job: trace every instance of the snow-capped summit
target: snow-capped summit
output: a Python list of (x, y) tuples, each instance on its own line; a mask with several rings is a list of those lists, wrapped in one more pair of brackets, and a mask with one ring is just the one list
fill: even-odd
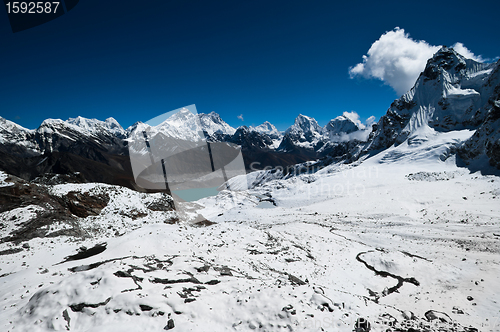
[(458, 130), (477, 126), (486, 116), (480, 110), (487, 101), (489, 93), (485, 87), (493, 67), (492, 64), (480, 63), (474, 60), (465, 58), (451, 48), (442, 47), (428, 62), (426, 67), (417, 80), (413, 88), (399, 99), (393, 102), (386, 115), (382, 117), (377, 125), (377, 131), (371, 144), (372, 148), (377, 149), (386, 148), (395, 143), (401, 143), (420, 127), (427, 126), (441, 131)]
[(126, 136), (126, 132), (114, 118), (109, 118), (104, 121), (94, 119), (90, 119), (79, 116), (75, 118), (69, 118), (68, 120), (64, 121), (60, 119), (45, 119), (36, 131), (39, 133), (45, 133), (47, 134), (59, 131), (69, 131), (74, 133), (78, 133), (82, 135), (87, 135), (99, 137), (100, 136), (109, 136), (123, 138)]
[(25, 139), (28, 133), (33, 133), (33, 131), (25, 128), (19, 125), (0, 116), (0, 142), (5, 142), (23, 139)]
[(295, 120), (293, 125), (286, 130), (286, 133), (301, 133), (307, 136), (316, 136), (322, 132), (322, 128), (320, 127), (315, 119), (301, 114), (299, 114)]
[(465, 58), (451, 48), (443, 47), (427, 62), (425, 70), (421, 73), (412, 89), (392, 103), (386, 114), (380, 118), (379, 122), (374, 126), (375, 130), (364, 151), (385, 149), (390, 147), (394, 144), (398, 145), (406, 141), (410, 144), (418, 144), (432, 138), (436, 133), (468, 129), (474, 130), (480, 127), (494, 109), (500, 87), (499, 63), (483, 63), (470, 59)]
[(199, 120), (196, 114), (193, 113), (187, 109), (182, 109), (172, 115), (160, 124), (154, 127), (155, 131), (160, 132), (167, 137), (171, 137), (177, 139), (191, 141), (200, 141), (203, 137), (202, 128)]
[(92, 134), (96, 134), (103, 133), (104, 130), (119, 137), (124, 137), (126, 134), (125, 130), (122, 127), (115, 119), (111, 117), (106, 119), (105, 121), (101, 121), (96, 119), (89, 119), (79, 116), (75, 118), (70, 118), (65, 122), (74, 125)]
[(318, 144), (322, 145), (320, 142), (324, 140), (322, 133), (322, 129), (314, 118), (299, 114), (295, 120), (293, 125), (286, 130), (282, 141), (278, 149), (279, 151), (288, 152), (292, 151), (296, 148), (302, 149), (315, 150)]
[(344, 112), (344, 115), (339, 116), (334, 119), (330, 120), (327, 124), (323, 129), (324, 134), (331, 140), (333, 140), (344, 134), (349, 134), (365, 128), (365, 126), (360, 123), (359, 120), (355, 122), (348, 116), (347, 112)]
[(232, 127), (222, 120), (219, 114), (215, 112), (208, 113), (210, 114), (199, 113), (198, 116), (203, 130), (211, 137), (215, 134), (220, 135), (233, 135), (236, 131), (236, 129)]
[(263, 134), (269, 135), (272, 139), (277, 139), (282, 137), (282, 133), (279, 131), (277, 129), (274, 125), (267, 121), (255, 127), (250, 126), (248, 130), (255, 131), (256, 131)]
[[(142, 147), (142, 143), (144, 140), (144, 133), (146, 133), (148, 140), (152, 141), (158, 138), (159, 145), (169, 145), (171, 149), (173, 140), (177, 142), (183, 141), (188, 142), (198, 142), (204, 139), (203, 131), (197, 115), (192, 113), (189, 109), (185, 108), (176, 112), (164, 114), (145, 123), (139, 121), (135, 123), (127, 129), (127, 141), (131, 143), (135, 142), (136, 144), (129, 145), (129, 149), (133, 146), (136, 148)], [(166, 143), (166, 140), (171, 143)]]
[(250, 150), (275, 150), (279, 145), (281, 139), (274, 139), (269, 135), (267, 133), (256, 130), (254, 128), (245, 126), (240, 126), (232, 136), (228, 138), (228, 141), (235, 144), (240, 146), (247, 151)]
[[(26, 156), (39, 153), (39, 148), (37, 143), (33, 139), (35, 131), (27, 129), (17, 124), (2, 117), (0, 117), (0, 153), (3, 147), (10, 152), (14, 152), (22, 156)], [(5, 159), (6, 162), (9, 159)], [(1, 162), (0, 165), (1, 168)]]

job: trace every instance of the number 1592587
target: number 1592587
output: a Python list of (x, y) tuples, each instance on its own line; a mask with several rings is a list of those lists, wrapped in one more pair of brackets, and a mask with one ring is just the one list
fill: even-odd
[(48, 2), (42, 1), (44, 2), (7, 2), (6, 5), (8, 14), (40, 14), (44, 13), (47, 14), (56, 13), (59, 7), (60, 2)]

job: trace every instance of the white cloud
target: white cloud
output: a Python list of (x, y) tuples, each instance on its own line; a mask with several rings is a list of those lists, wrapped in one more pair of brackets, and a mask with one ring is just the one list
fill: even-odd
[(236, 117), (242, 121), (244, 121), (243, 114), (241, 114)]
[(462, 43), (458, 42), (452, 46), (454, 50), (466, 58), (472, 59), (479, 62), (483, 62), (484, 60), (481, 56), (477, 56), (464, 46)]
[(416, 41), (412, 39), (404, 31), (404, 29), (395, 28), (393, 31), (386, 32), (376, 41), (372, 45), (368, 51), (368, 55), (363, 55), (363, 62), (356, 65), (349, 70), (351, 77), (352, 78), (358, 75), (368, 78), (375, 78), (383, 81), (394, 89), (398, 94), (402, 94), (409, 90), (413, 85), (418, 76), (423, 70), (427, 61), (433, 54), (439, 50), (440, 46), (432, 46), (424, 41)]
[(354, 123), (360, 128), (364, 129), (365, 127), (366, 126), (361, 123), (359, 115), (354, 111), (348, 112), (346, 111), (342, 113), (344, 117), (350, 120)]
[[(426, 63), (441, 46), (433, 46), (422, 40), (418, 41), (414, 40), (402, 29), (396, 27), (394, 30), (386, 32), (376, 41), (371, 46), (367, 54), (363, 56), (363, 62), (356, 65), (349, 69), (350, 77), (362, 76), (369, 79), (373, 78), (378, 79), (389, 85), (399, 94), (403, 94), (411, 89), (419, 75), (425, 68)], [(465, 57), (473, 59), (477, 61), (484, 61), (480, 56), (476, 56), (471, 52), (461, 43), (456, 43), (453, 47), (456, 51)]]
[(360, 130), (355, 131), (348, 134), (344, 133), (330, 137), (330, 140), (334, 142), (343, 142), (355, 140), (362, 141), (367, 141), (368, 137), (372, 130), (372, 126), (375, 122), (375, 116), (371, 116), (366, 120), (364, 124), (360, 121), (359, 113), (358, 115), (355, 111), (349, 112), (343, 112), (343, 116), (349, 119), (356, 124), (357, 124)]
[(376, 120), (375, 116), (370, 116), (365, 122), (367, 127), (371, 127), (375, 122), (375, 118)]

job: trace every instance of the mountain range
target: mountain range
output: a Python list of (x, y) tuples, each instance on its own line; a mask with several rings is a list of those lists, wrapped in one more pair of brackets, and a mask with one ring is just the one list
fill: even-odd
[(349, 113), (335, 117), (322, 128), (314, 118), (300, 114), (286, 131), (280, 132), (268, 121), (256, 127), (231, 127), (215, 112), (195, 115), (188, 112), (180, 112), (156, 126), (138, 122), (125, 130), (113, 117), (103, 121), (80, 117), (63, 120), (46, 119), (36, 130), (29, 130), (0, 117), (0, 169), (26, 180), (32, 180), (47, 173), (72, 174), (77, 172), (83, 181), (98, 182), (120, 185), (137, 190), (144, 190), (135, 184), (129, 160), (128, 142), (146, 130), (154, 135), (159, 134), (189, 140), (206, 138), (210, 142), (230, 142), (241, 146), (246, 167), (248, 171), (270, 167), (293, 165), (307, 161), (321, 159), (331, 162), (353, 162), (363, 157), (403, 143), (413, 145), (430, 140), (438, 133), (465, 130), (472, 132), (467, 140), (454, 142), (444, 159), (452, 155), (457, 156), (457, 162), (472, 169), (488, 172), (500, 168), (500, 63), (482, 63), (463, 57), (451, 48), (442, 47), (429, 61), (412, 89), (391, 104), (385, 115), (376, 123), (364, 125)]
[(145, 130), (152, 136), (162, 135), (184, 141), (191, 141), (205, 138), (210, 142), (230, 142), (241, 146), (247, 171), (272, 166), (287, 166), (326, 156), (336, 146), (344, 143), (335, 139), (364, 129), (343, 115), (332, 120), (322, 129), (313, 118), (299, 115), (292, 126), (283, 133), (277, 130), (269, 121), (255, 127), (242, 126), (236, 129), (230, 126), (215, 112), (195, 115), (187, 111), (181, 111), (156, 126), (138, 122), (126, 129), (122, 128), (115, 119), (109, 118), (104, 121), (79, 117), (66, 120), (46, 119), (36, 130), (29, 130), (0, 117), (0, 169), (26, 180), (32, 180), (47, 173), (66, 174), (79, 173), (79, 177), (89, 182), (99, 182), (120, 185), (138, 190), (143, 190), (135, 184), (129, 159), (129, 141), (142, 136)]

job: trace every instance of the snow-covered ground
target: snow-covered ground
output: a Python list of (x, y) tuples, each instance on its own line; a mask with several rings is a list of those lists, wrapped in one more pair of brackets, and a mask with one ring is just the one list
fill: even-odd
[[(196, 227), (184, 222), (173, 224), (154, 222), (116, 236), (102, 235), (91, 240), (77, 241), (67, 237), (32, 239), (21, 252), (0, 255), (0, 331), (160, 331), (164, 329), (182, 331), (353, 331), (357, 321), (368, 320), (371, 324), (371, 331), (408, 330), (411, 326), (417, 330), (474, 331), (471, 326), (481, 331), (500, 331), (500, 177), (469, 173), (466, 169), (456, 167), (449, 148), (473, 134), (464, 131), (446, 134), (425, 131), (399, 146), (388, 149), (354, 166), (331, 165), (312, 175), (303, 175), (285, 180), (273, 180), (245, 192), (221, 192), (218, 196), (197, 201), (198, 211), (215, 225)], [(123, 202), (105, 208), (95, 222), (102, 223), (113, 207), (128, 208), (135, 203), (132, 198), (117, 199), (113, 193), (111, 202)], [(81, 259), (75, 255), (83, 245), (94, 255)], [(72, 188), (62, 184), (53, 189), (61, 195)], [(120, 217), (108, 218), (111, 228), (120, 223)]]

